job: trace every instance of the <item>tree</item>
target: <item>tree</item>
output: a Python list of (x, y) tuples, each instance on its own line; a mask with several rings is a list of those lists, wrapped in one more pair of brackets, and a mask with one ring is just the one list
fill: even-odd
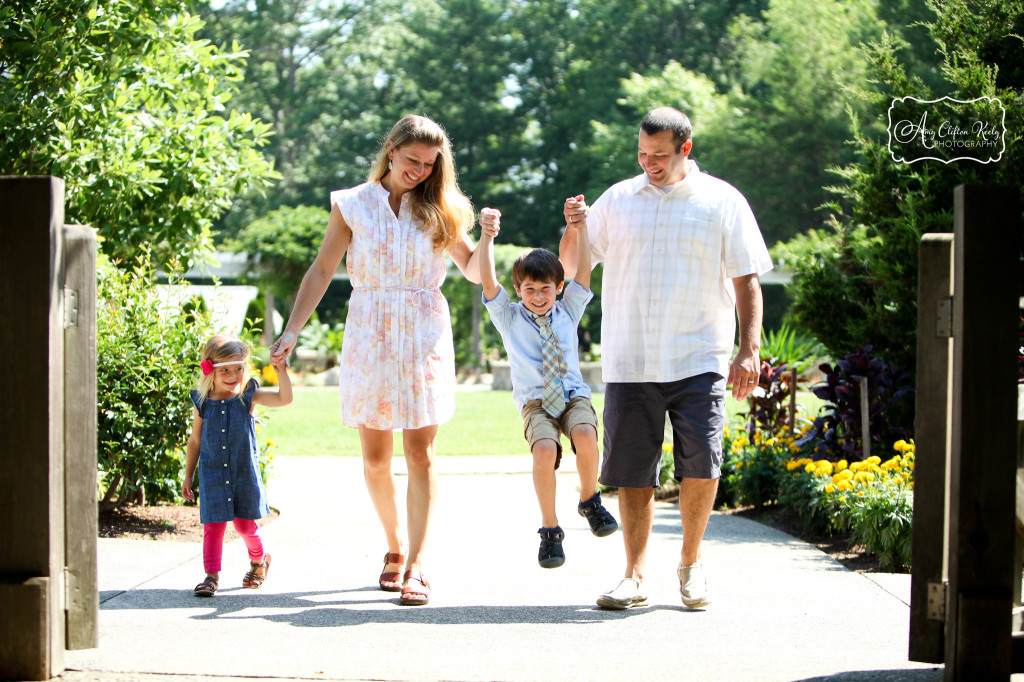
[(303, 277), (316, 256), (325, 231), (328, 219), (328, 211), (307, 206), (278, 208), (247, 225), (229, 245), (237, 251), (247, 253), (263, 289), (286, 302), (289, 311)]
[[(1024, 176), (1024, 94), (1024, 9), (1013, 0), (942, 0), (928, 3), (937, 15), (928, 27), (942, 54), (945, 86), (957, 100), (997, 97), (1005, 110), (1005, 152), (997, 163), (919, 161), (912, 164), (895, 162), (890, 154), (884, 129), (894, 98), (909, 96), (932, 100), (932, 91), (919, 79), (909, 74), (897, 58), (898, 44), (887, 38), (871, 46), (872, 78), (879, 87), (866, 95), (874, 113), (868, 120), (856, 127), (850, 145), (859, 152), (856, 161), (837, 170), (841, 183), (835, 188), (839, 198), (831, 204), (833, 235), (824, 248), (796, 262), (793, 314), (801, 327), (818, 338), (835, 358), (869, 344), (880, 357), (912, 372), (915, 367), (916, 329), (917, 247), (923, 233), (952, 231), (953, 187), (963, 183), (999, 183), (1021, 187)], [(985, 103), (966, 105), (961, 111), (983, 121)]]
[(66, 179), (66, 220), (92, 225), (99, 231), (101, 249), (111, 257), (126, 259), (148, 246), (158, 267), (179, 257), (187, 262), (209, 251), (211, 222), (244, 190), (269, 184), (277, 176), (258, 150), (267, 140), (268, 127), (248, 114), (224, 112), (246, 56), (236, 48), (226, 52), (194, 38), (202, 22), (186, 12), (184, 0), (14, 0), (0, 8), (3, 41), (0, 45), (0, 130), (0, 174), (50, 174)]
[(282, 206), (325, 205), (328, 190), (361, 182), (368, 158), (392, 121), (380, 102), (383, 78), (391, 69), (387, 32), (394, 32), (395, 2), (385, 1), (369, 3), (358, 0), (228, 0), (214, 9), (205, 5), (200, 10), (207, 23), (201, 35), (220, 45), (243, 44), (249, 51), (242, 90), (231, 106), (237, 111), (249, 111), (270, 122), (275, 134), (265, 149), (283, 178), (271, 195), (248, 193), (220, 226), (223, 238), (229, 238), (266, 212)]

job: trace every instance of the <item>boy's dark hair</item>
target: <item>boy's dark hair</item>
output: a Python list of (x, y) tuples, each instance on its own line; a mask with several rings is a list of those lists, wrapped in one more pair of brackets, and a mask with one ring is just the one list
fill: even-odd
[(538, 282), (553, 282), (557, 285), (564, 281), (564, 269), (557, 255), (547, 250), (540, 248), (536, 248), (523, 253), (515, 260), (512, 270), (512, 278), (514, 286), (518, 288), (523, 281), (527, 279)]
[(692, 125), (688, 117), (679, 110), (669, 107), (662, 107), (650, 111), (644, 118), (641, 124), (641, 129), (650, 136), (666, 130), (673, 132), (673, 141), (677, 154), (685, 142), (692, 137)]

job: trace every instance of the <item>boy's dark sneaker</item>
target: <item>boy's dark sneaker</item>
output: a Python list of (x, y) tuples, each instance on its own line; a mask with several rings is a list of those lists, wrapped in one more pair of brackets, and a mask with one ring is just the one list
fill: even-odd
[(552, 528), (540, 528), (538, 531), (541, 537), (538, 559), (539, 565), (544, 568), (556, 568), (564, 564), (565, 558), (562, 546), (562, 542), (564, 538), (564, 533), (560, 526)]
[(578, 513), (583, 516), (588, 520), (592, 533), (599, 537), (607, 536), (615, 532), (618, 528), (618, 523), (602, 504), (600, 493), (598, 492), (586, 502), (580, 502), (578, 506)]

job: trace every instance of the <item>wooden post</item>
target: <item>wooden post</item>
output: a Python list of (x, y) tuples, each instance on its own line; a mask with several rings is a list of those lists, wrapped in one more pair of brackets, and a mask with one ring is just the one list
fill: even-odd
[(65, 633), (63, 467), (63, 369), (64, 335), (62, 306), (63, 284), (63, 180), (50, 177), (1, 177), (0, 182), (0, 308), (5, 323), (0, 325), (0, 345), (10, 358), (0, 412), (7, 427), (0, 430), (0, 530), (0, 669), (7, 678), (25, 680), (48, 680), (63, 671)]
[(64, 508), (67, 593), (66, 649), (92, 648), (98, 646), (97, 622), (99, 605), (97, 574), (97, 541), (98, 531), (96, 474), (97, 468), (97, 416), (96, 259), (97, 243), (94, 229), (82, 226), (64, 226), (65, 255), (64, 376), (64, 473), (65, 501)]
[(950, 481), (949, 586), (946, 618), (946, 680), (1009, 680), (1012, 666), (1011, 612), (1014, 577), (1012, 573), (1015, 532), (1016, 404), (1018, 293), (1012, 283), (1018, 281), (1020, 225), (1019, 187), (962, 185), (955, 189), (954, 216), (954, 272), (952, 410)]
[(919, 243), (918, 308), (917, 341), (914, 495), (909, 660), (941, 664), (944, 660), (945, 557), (948, 529), (947, 466), (949, 435), (949, 406), (952, 312), (953, 234), (925, 234)]

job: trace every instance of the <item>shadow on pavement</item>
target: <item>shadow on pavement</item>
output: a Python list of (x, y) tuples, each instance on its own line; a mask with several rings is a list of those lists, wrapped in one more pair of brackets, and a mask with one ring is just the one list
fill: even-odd
[[(656, 611), (697, 612), (682, 606), (655, 605), (619, 611), (602, 609), (589, 605), (556, 605), (512, 606), (478, 605), (389, 608), (400, 604), (398, 594), (388, 599), (328, 598), (334, 596), (364, 593), (379, 595), (380, 591), (374, 587), (314, 592), (276, 593), (258, 593), (238, 587), (221, 590), (214, 598), (196, 598), (188, 590), (145, 589), (123, 592), (117, 600), (105, 602), (100, 611), (123, 610), (204, 609), (204, 613), (192, 616), (197, 621), (223, 618), (240, 619), (262, 619), (273, 622), (282, 622), (301, 627), (339, 627), (376, 623), (443, 624), (582, 624), (615, 621)], [(243, 613), (251, 609), (261, 613)]]

